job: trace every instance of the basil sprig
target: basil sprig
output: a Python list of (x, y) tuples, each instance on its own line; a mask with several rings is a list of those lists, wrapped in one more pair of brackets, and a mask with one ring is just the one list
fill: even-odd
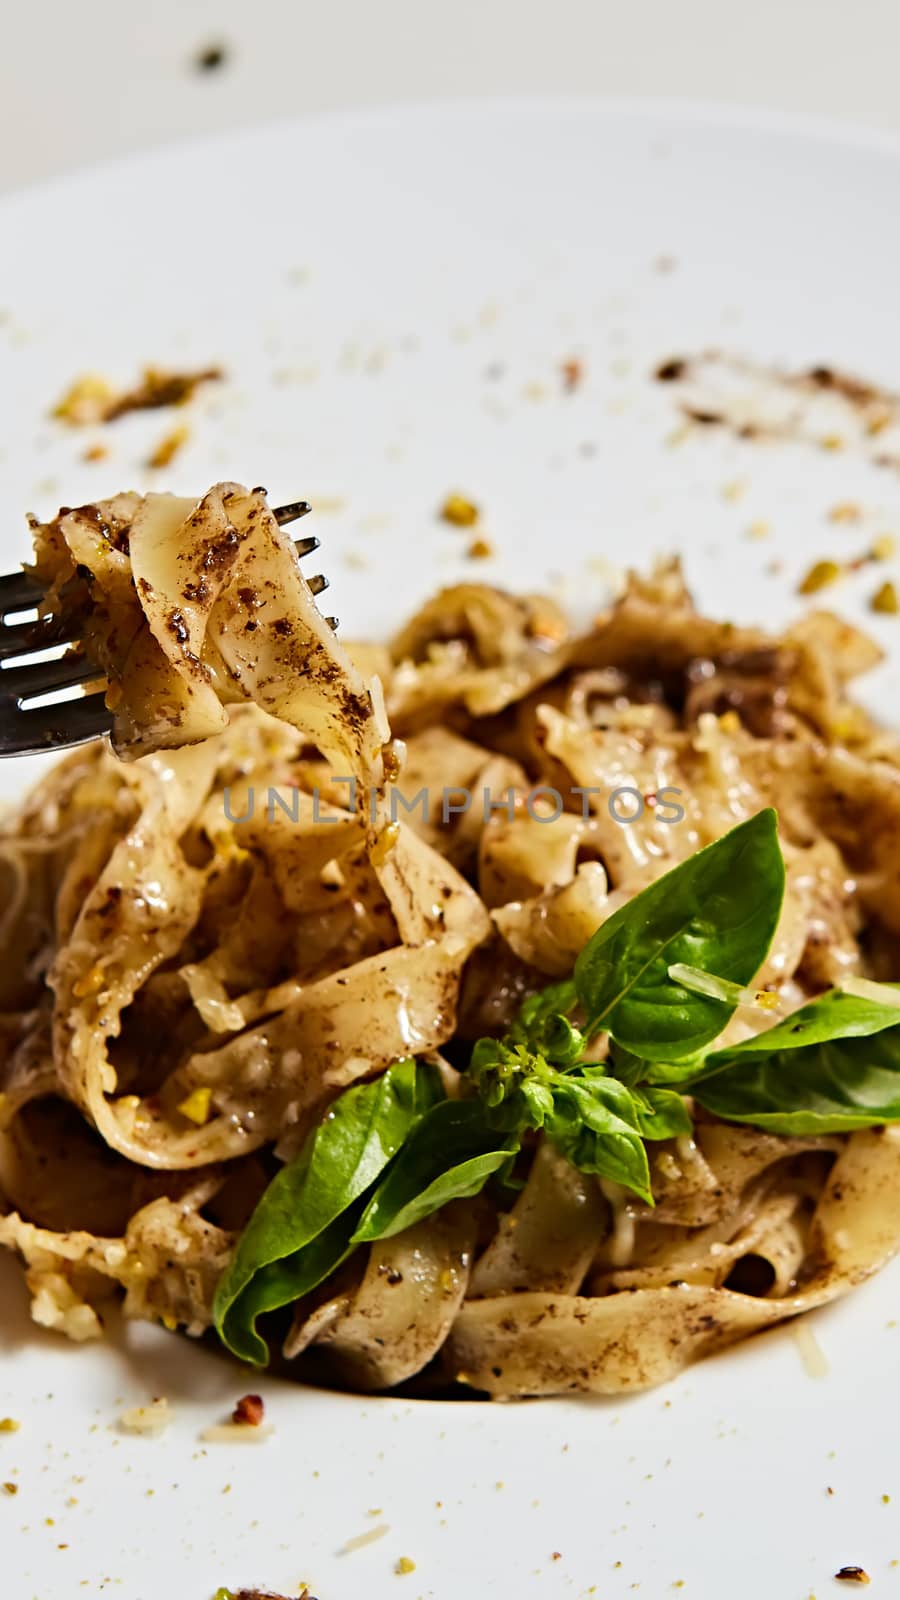
[(403, 1145), (411, 1129), (442, 1094), (438, 1073), (407, 1058), (391, 1067), (374, 1082), (351, 1087), (338, 1098), (306, 1142), (299, 1156), (275, 1175), (240, 1237), (235, 1253), (216, 1287), (213, 1308), (215, 1326), (224, 1342), (236, 1354), (249, 1361), (265, 1363), (269, 1350), (255, 1328), (259, 1316), (293, 1302), (328, 1276), (348, 1254), (364, 1198)]
[(652, 1206), (647, 1143), (691, 1132), (687, 1095), (721, 1118), (785, 1133), (831, 1133), (900, 1120), (900, 986), (867, 984), (865, 997), (835, 989), (737, 1046), (711, 1049), (767, 957), (781, 909), (785, 877), (773, 810), (756, 815), (652, 884), (604, 923), (582, 951), (572, 976), (527, 999), (506, 1036), (476, 1042), (458, 1099), (446, 1099), (437, 1067), (401, 1060), (375, 1081), (351, 1087), (337, 1098), (298, 1156), (276, 1176), (258, 1204), (216, 1289), (213, 1320), (224, 1343), (242, 1358), (264, 1364), (269, 1350), (256, 1325), (260, 1316), (291, 1304), (321, 1283), (358, 1245), (393, 1236), (453, 1200), (473, 1197), (493, 1178), (515, 1186), (513, 1167), (524, 1142), (539, 1130), (576, 1168), (620, 1184)]
[(739, 985), (749, 984), (765, 960), (778, 922), (784, 893), (784, 865), (777, 839), (776, 812), (767, 808), (665, 874), (603, 923), (576, 960), (574, 979), (577, 996), (585, 1012), (589, 1035), (603, 1030), (627, 1050), (649, 1060), (679, 1057), (699, 1050), (723, 1031), (737, 1003), (700, 994), (670, 979), (668, 968), (680, 964), (698, 968)]
[(832, 990), (769, 1029), (733, 1047), (710, 1053), (696, 1072), (681, 1085), (707, 1109), (725, 1120), (745, 1122), (782, 1134), (837, 1133), (900, 1120), (900, 1013), (897, 987), (884, 984), (885, 1002)]

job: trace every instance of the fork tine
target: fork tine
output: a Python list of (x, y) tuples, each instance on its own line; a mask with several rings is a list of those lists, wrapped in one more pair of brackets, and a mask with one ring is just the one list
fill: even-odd
[(7, 613), (36, 606), (42, 596), (42, 588), (24, 572), (16, 572), (0, 577), (0, 616), (5, 616)]
[(0, 668), (0, 700), (12, 699), (18, 702), (54, 690), (78, 685), (94, 679), (103, 679), (103, 674), (96, 665), (80, 654), (68, 653), (54, 659), (15, 667)]
[(26, 655), (54, 645), (72, 642), (74, 635), (72, 631), (73, 623), (66, 624), (59, 617), (48, 617), (38, 622), (28, 622), (0, 626), (0, 662), (12, 657)]
[(308, 581), (308, 587), (312, 595), (316, 596), (324, 592), (330, 586), (328, 578), (321, 574), (311, 577)]
[[(104, 694), (99, 692), (61, 706), (56, 704), (19, 712), (7, 718), (0, 718), (0, 754), (8, 756), (42, 752), (81, 744), (109, 732), (114, 720), (106, 707)], [(59, 715), (62, 709), (65, 713), (64, 718)]]
[(312, 509), (311, 505), (305, 501), (298, 501), (273, 509), (272, 513), (278, 523), (283, 526), (299, 519), (310, 513)]
[(298, 556), (301, 559), (314, 552), (320, 547), (320, 541), (316, 536), (311, 536), (294, 542), (294, 546)]

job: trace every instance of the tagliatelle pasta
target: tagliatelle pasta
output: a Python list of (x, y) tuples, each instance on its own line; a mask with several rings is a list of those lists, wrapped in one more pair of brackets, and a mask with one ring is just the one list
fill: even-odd
[[(467, 583), (434, 596), (384, 650), (342, 648), (316, 609), (291, 545), (258, 492), (220, 484), (200, 501), (124, 495), (33, 529), (47, 608), (71, 616), (108, 680), (117, 755), (98, 745), (69, 754), (0, 829), (1, 1241), (24, 1260), (35, 1319), (79, 1339), (98, 1336), (112, 1296), (127, 1312), (199, 1335), (211, 1327), (214, 1289), (261, 1194), (342, 1092), (408, 1057), (433, 1064), (452, 1099), (473, 1040), (508, 1029), (523, 999), (567, 975), (595, 930), (667, 870), (767, 806), (776, 807), (787, 878), (780, 920), (757, 984), (783, 1015), (848, 976), (897, 979), (900, 924), (900, 753), (846, 697), (846, 683), (874, 659), (866, 640), (824, 614), (777, 638), (697, 616), (674, 563), (630, 585), (615, 606), (579, 633), (551, 602)], [(282, 1328), (282, 1370), (370, 1390), (414, 1383), (425, 1393), (461, 1384), (483, 1394), (615, 1393), (662, 1381), (693, 1359), (850, 1290), (900, 1245), (900, 1135), (895, 1128), (784, 1137), (696, 1112), (694, 1133), (652, 1145), (652, 1205), (573, 1166), (540, 1134), (525, 1143), (515, 1189), (485, 1188), (354, 1252), (293, 1306)], [(764, 1013), (742, 1003), (719, 1043), (737, 1043), (765, 1025)]]

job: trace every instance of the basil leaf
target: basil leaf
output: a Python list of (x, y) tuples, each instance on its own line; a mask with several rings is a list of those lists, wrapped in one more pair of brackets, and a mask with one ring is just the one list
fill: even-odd
[(311, 1134), (297, 1159), (278, 1173), (262, 1197), (241, 1236), (236, 1251), (216, 1287), (213, 1305), (214, 1323), (225, 1345), (242, 1358), (264, 1364), (269, 1352), (256, 1330), (257, 1316), (293, 1300), (326, 1277), (347, 1251), (357, 1213), (340, 1226), (343, 1214), (365, 1194), (399, 1150), (416, 1120), (441, 1091), (437, 1071), (407, 1059), (394, 1065), (375, 1081), (349, 1088), (332, 1104), (322, 1122)]
[(900, 1010), (897, 1003), (900, 985), (884, 984), (885, 1002), (863, 998), (838, 989), (830, 990), (769, 1028), (736, 1045), (708, 1054), (696, 1076), (712, 1074), (731, 1062), (735, 1056), (768, 1055), (841, 1039), (870, 1036), (900, 1025)]
[(566, 1067), (574, 1064), (579, 1058), (586, 1042), (581, 1032), (568, 1021), (568, 1013), (574, 1009), (578, 1000), (574, 982), (569, 979), (547, 987), (523, 1002), (518, 1015), (505, 1039), (505, 1043), (522, 1045), (529, 1052), (538, 1054), (555, 1066)]
[(682, 1094), (670, 1090), (642, 1085), (639, 1089), (632, 1089), (638, 1131), (645, 1140), (660, 1140), (691, 1133), (693, 1123)]
[(812, 1134), (842, 1132), (900, 1120), (900, 1030), (896, 1025), (876, 1036), (852, 1036), (769, 1054), (735, 1051), (732, 1061), (689, 1090), (704, 1107), (726, 1120), (744, 1122), (782, 1134)]
[(498, 1133), (486, 1123), (484, 1106), (478, 1099), (453, 1101), (446, 1100), (434, 1106), (416, 1126), (400, 1154), (374, 1192), (353, 1238), (353, 1244), (388, 1238), (417, 1223), (453, 1199), (470, 1197), (480, 1192), (489, 1177), (505, 1166), (520, 1144), (516, 1133)]
[(545, 1124), (545, 1133), (562, 1155), (581, 1171), (610, 1179), (632, 1190), (648, 1204), (653, 1205), (646, 1151), (640, 1134), (596, 1095), (594, 1087), (581, 1084), (573, 1076), (554, 1095), (554, 1111)]
[(784, 892), (784, 865), (778, 844), (775, 811), (768, 809), (749, 819), (657, 880), (602, 924), (577, 959), (574, 976), (577, 994), (590, 1020), (585, 1034), (605, 1030), (624, 1048), (648, 1060), (669, 1060), (692, 1054), (716, 1037), (734, 1012), (734, 1003), (698, 994), (669, 979), (668, 967), (677, 963), (708, 970), (740, 985), (749, 983), (762, 965), (776, 928)]
[(745, 1121), (780, 1133), (840, 1132), (900, 1119), (900, 1011), (896, 1005), (897, 985), (884, 985), (885, 1003), (833, 989), (770, 1028), (732, 1047), (709, 1054), (685, 1086), (706, 1108), (728, 1120)]

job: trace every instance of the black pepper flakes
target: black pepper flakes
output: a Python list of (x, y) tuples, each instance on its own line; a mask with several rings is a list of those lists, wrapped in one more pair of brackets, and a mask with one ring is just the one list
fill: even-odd
[(195, 54), (193, 61), (194, 68), (197, 72), (207, 74), (220, 70), (228, 63), (231, 53), (229, 47), (222, 41), (209, 43)]

